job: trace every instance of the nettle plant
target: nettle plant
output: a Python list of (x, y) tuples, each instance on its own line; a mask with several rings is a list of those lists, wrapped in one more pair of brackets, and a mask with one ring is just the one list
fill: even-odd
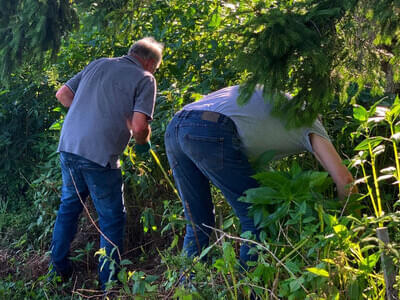
[[(367, 192), (364, 196), (369, 199), (373, 209), (373, 213), (377, 219), (385, 214), (383, 204), (385, 204), (388, 211), (399, 205), (400, 195), (400, 165), (397, 144), (400, 139), (400, 123), (398, 119), (400, 112), (400, 101), (398, 96), (390, 107), (382, 106), (377, 106), (381, 101), (376, 102), (369, 110), (359, 105), (355, 106), (353, 112), (354, 119), (360, 122), (360, 125), (356, 132), (352, 134), (354, 138), (362, 137), (365, 139), (354, 148), (359, 153), (352, 159), (352, 165), (361, 169), (362, 177), (355, 183), (365, 185)], [(387, 200), (387, 203), (383, 203), (383, 200)], [(388, 198), (383, 198), (386, 194)]]
[[(266, 292), (288, 299), (312, 299), (320, 297), (334, 298), (343, 296), (352, 299), (359, 299), (365, 296), (376, 299), (382, 296), (384, 290), (383, 276), (376, 271), (376, 266), (379, 259), (379, 248), (373, 231), (369, 227), (370, 222), (367, 218), (359, 220), (351, 215), (351, 206), (337, 200), (328, 198), (326, 193), (332, 182), (326, 172), (304, 171), (296, 163), (286, 171), (271, 170), (260, 172), (255, 176), (261, 186), (247, 191), (242, 200), (251, 204), (250, 213), (261, 231), (256, 249), (259, 259), (249, 277), (257, 295), (264, 297)], [(352, 202), (359, 196), (353, 195), (348, 201)]]

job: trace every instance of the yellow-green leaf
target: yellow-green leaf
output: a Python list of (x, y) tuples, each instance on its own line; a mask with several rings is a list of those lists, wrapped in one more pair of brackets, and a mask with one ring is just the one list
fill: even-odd
[(306, 270), (316, 275), (324, 277), (329, 277), (329, 273), (326, 270), (318, 268), (312, 267), (314, 268), (307, 268)]

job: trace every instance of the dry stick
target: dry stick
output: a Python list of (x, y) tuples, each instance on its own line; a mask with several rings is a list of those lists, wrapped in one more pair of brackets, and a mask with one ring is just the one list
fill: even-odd
[[(265, 250), (278, 262), (277, 266), (282, 265), (285, 270), (294, 278), (297, 279), (297, 278), (293, 272), (270, 250), (260, 243), (252, 240), (233, 236), (229, 234), (228, 234), (221, 230), (216, 228), (214, 228), (203, 223), (202, 225), (213, 230), (215, 230), (219, 232), (219, 233), (223, 233), (226, 237), (231, 239), (236, 240), (243, 242), (246, 242), (260, 246), (261, 248)], [(300, 285), (306, 293), (309, 293), (307, 289), (305, 288), (303, 284), (300, 283)]]
[(278, 286), (279, 277), (280, 273), (280, 272), (279, 268), (276, 273), (275, 278), (272, 284), (272, 291), (276, 291)]
[[(77, 282), (78, 277), (76, 275), (75, 278), (74, 284), (72, 290), (73, 291), (75, 291), (75, 289)], [(73, 296), (74, 292), (72, 292), (71, 295), (71, 300), (73, 299)]]
[[(217, 230), (214, 232), (217, 232), (222, 233), (218, 239), (210, 246), (211, 248), (218, 244), (219, 242), (225, 238), (225, 236), (229, 238), (230, 236), (221, 230)], [(264, 288), (264, 287), (251, 284), (246, 283), (246, 285), (253, 287), (259, 288), (264, 290), (270, 292), (270, 294), (276, 299), (280, 299), (276, 297), (272, 291), (272, 290)], [(238, 286), (243, 285), (245, 285), (239, 283)]]
[[(342, 217), (348, 204), (350, 199), (351, 193), (349, 193), (346, 198), (346, 202), (344, 203), (343, 208), (341, 212), (340, 217)], [(349, 187), (350, 189), (351, 192), (356, 186), (354, 183), (355, 182), (352, 182)], [(356, 179), (358, 174), (359, 169), (357, 169), (355, 176)], [(346, 158), (349, 159), (349, 158), (346, 154)]]
[(112, 246), (116, 248), (119, 259), (121, 262), (121, 255), (118, 246), (113, 243), (100, 229), (95, 222), (91, 216), (89, 211), (82, 199), (80, 195), (79, 191), (76, 185), (71, 169), (69, 169), (69, 172), (71, 177), (77, 194), (85, 210), (85, 211), (89, 218), (92, 223), (96, 229)]
[(98, 298), (103, 296), (105, 294), (103, 293), (90, 296), (85, 295), (78, 291), (85, 291), (94, 292), (98, 293), (100, 291), (94, 291), (78, 289), (77, 291), (73, 291), (73, 293), (77, 295), (86, 299)]
[[(272, 290), (267, 289), (261, 286), (256, 285), (247, 283), (245, 284), (238, 283), (238, 286), (243, 285), (247, 285), (253, 287), (259, 288), (264, 290), (270, 292), (270, 294), (276, 299), (280, 299), (276, 297), (272, 291)], [(209, 247), (212, 247), (216, 245), (222, 240), (226, 237), (225, 236), (229, 238), (230, 236), (221, 230), (221, 231), (218, 232), (223, 234)]]
[(307, 264), (309, 264), (308, 260), (298, 251), (293, 245), (284, 231), (280, 222), (279, 223), (280, 231), (281, 231), (284, 237), (287, 241), (291, 248), (296, 249), (296, 250), (296, 251)]
[[(389, 300), (398, 300), (398, 292), (395, 287), (396, 279), (396, 272), (395, 267), (392, 260), (390, 256), (383, 251), (381, 252), (381, 261), (384, 277), (386, 288), (386, 298)], [(376, 229), (377, 235), (380, 241), (380, 247), (382, 251), (384, 249), (390, 242), (387, 227), (381, 227)]]
[[(341, 212), (340, 217), (342, 217), (348, 204), (350, 199), (351, 193), (349, 193), (346, 198), (346, 202), (344, 203), (343, 208)], [(352, 182), (349, 187), (350, 189), (351, 192), (355, 186), (354, 182), (353, 184)], [(356, 175), (358, 172), (357, 170), (357, 172)]]

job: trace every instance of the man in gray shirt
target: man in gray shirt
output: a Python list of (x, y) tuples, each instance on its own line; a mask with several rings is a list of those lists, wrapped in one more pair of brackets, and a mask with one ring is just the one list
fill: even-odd
[[(255, 159), (265, 151), (273, 150), (278, 158), (309, 150), (316, 157), (332, 177), (337, 186), (339, 197), (344, 198), (349, 192), (347, 185), (353, 181), (352, 175), (343, 164), (321, 123), (317, 119), (312, 126), (287, 130), (281, 120), (271, 115), (271, 105), (264, 100), (261, 89), (256, 89), (248, 103), (243, 106), (238, 105), (239, 86), (233, 86), (211, 93), (199, 101), (187, 105), (177, 113), (167, 127), (165, 137), (166, 151), (176, 184), (183, 202), (185, 215), (189, 222), (186, 228), (183, 250), (188, 256), (199, 255), (202, 248), (208, 245), (210, 229), (201, 224), (215, 226), (214, 215), (209, 183), (210, 181), (220, 189), (238, 217), (240, 221), (243, 232), (248, 231), (258, 234), (253, 219), (248, 216), (249, 204), (237, 200), (247, 190), (258, 186), (248, 159)], [(249, 261), (248, 246), (243, 244), (240, 251), (240, 256), (242, 263)]]
[[(132, 135), (135, 140), (135, 151), (140, 154), (149, 150), (151, 130), (149, 124), (153, 117), (156, 93), (156, 82), (153, 74), (161, 63), (163, 46), (152, 38), (145, 38), (133, 44), (126, 56), (114, 58), (102, 58), (94, 61), (73, 77), (57, 91), (56, 98), (69, 109), (62, 128), (59, 147), (63, 183), (61, 201), (53, 233), (51, 256), (53, 271), (64, 279), (69, 278), (73, 271), (68, 257), (70, 245), (76, 233), (78, 217), (84, 207), (82, 201), (90, 194), (99, 217), (99, 225), (102, 233), (100, 239), (100, 248), (105, 248), (106, 255), (110, 256), (118, 262), (122, 251), (125, 214), (122, 191), (123, 185), (117, 157), (124, 151)], [(116, 278), (116, 274), (110, 271), (109, 262), (101, 260), (99, 264), (99, 277), (103, 290), (107, 281)]]

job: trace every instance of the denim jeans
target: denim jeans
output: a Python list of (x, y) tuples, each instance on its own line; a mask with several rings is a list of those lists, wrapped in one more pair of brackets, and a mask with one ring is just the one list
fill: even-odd
[[(121, 171), (118, 169), (113, 169), (99, 165), (80, 156), (65, 152), (61, 152), (60, 156), (63, 185), (62, 186), (61, 201), (54, 228), (51, 249), (51, 257), (52, 263), (57, 273), (61, 275), (70, 272), (71, 268), (71, 263), (68, 257), (69, 253), (70, 245), (76, 233), (79, 216), (83, 208), (83, 206), (77, 194), (73, 180), (83, 201), (90, 195), (98, 214), (100, 230), (117, 246), (120, 252), (122, 252), (125, 217), (125, 213), (122, 190), (123, 186)], [(111, 274), (108, 261), (103, 265), (103, 261), (99, 262), (99, 276), (103, 289), (107, 280), (116, 278), (116, 274)], [(101, 235), (100, 240), (100, 248), (105, 248), (109, 257), (114, 247)], [(119, 259), (116, 250), (115, 249), (112, 256), (118, 263)], [(70, 170), (73, 178), (71, 177)]]
[[(205, 224), (211, 226), (215, 226), (214, 211), (210, 189), (210, 181), (221, 191), (239, 219), (242, 232), (249, 231), (258, 234), (253, 219), (248, 216), (249, 204), (237, 200), (247, 189), (257, 187), (258, 183), (251, 177), (254, 173), (243, 150), (242, 144), (238, 136), (235, 125), (231, 119), (223, 115), (210, 112), (196, 111), (182, 111), (175, 115), (167, 128), (165, 136), (166, 151), (178, 191), (182, 200), (186, 219), (190, 222), (186, 227), (183, 250), (188, 256), (199, 255), (199, 250), (207, 246), (209, 242), (210, 229), (201, 225)], [(240, 250), (240, 256), (242, 263), (256, 259), (248, 255), (249, 245), (243, 243)], [(195, 233), (191, 221), (195, 224)]]

